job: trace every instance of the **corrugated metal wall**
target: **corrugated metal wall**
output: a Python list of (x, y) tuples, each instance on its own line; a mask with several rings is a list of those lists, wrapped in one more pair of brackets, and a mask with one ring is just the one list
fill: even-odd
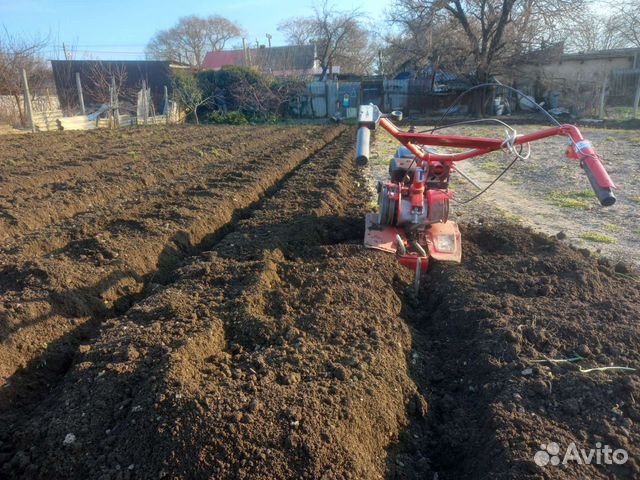
[(328, 81), (324, 82), (318, 81), (310, 83), (308, 87), (308, 97), (304, 103), (302, 116), (319, 118), (333, 116), (337, 114), (343, 117), (354, 118), (357, 114), (357, 109), (360, 104), (375, 104), (385, 111), (398, 110), (424, 112), (439, 106), (438, 98), (450, 95), (445, 92), (433, 92), (431, 86), (431, 81), (426, 79), (416, 80), (392, 80), (371, 79), (357, 82)]

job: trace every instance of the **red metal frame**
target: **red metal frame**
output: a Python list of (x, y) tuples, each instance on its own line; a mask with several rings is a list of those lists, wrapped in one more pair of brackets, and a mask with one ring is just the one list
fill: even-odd
[[(455, 162), (486, 154), (503, 148), (505, 141), (501, 139), (420, 133), (401, 132), (389, 119), (382, 117), (378, 124), (386, 130), (413, 153), (416, 157), (428, 163), (437, 161), (442, 162)], [(566, 124), (561, 126), (546, 129), (515, 137), (512, 142), (513, 146), (524, 145), (530, 142), (554, 136), (567, 136), (572, 140), (572, 144), (567, 151), (567, 157), (585, 162), (590, 167), (599, 186), (603, 188), (617, 188), (604, 168), (590, 142), (586, 141), (577, 127), (573, 125)], [(472, 149), (458, 154), (443, 155), (427, 152), (417, 147), (417, 145), (442, 146)]]
[[(603, 189), (616, 188), (590, 142), (585, 140), (578, 128), (568, 124), (542, 130), (508, 139), (508, 144), (504, 139), (406, 132), (400, 130), (387, 118), (381, 117), (378, 124), (409, 149), (417, 159), (418, 170), (410, 185), (399, 185), (394, 200), (399, 200), (401, 196), (410, 196), (412, 208), (422, 209), (428, 203), (429, 221), (435, 204), (448, 204), (453, 192), (445, 190), (427, 188), (424, 172), (441, 170), (448, 178), (449, 172), (454, 168), (453, 163), (501, 150), (508, 146), (510, 149), (538, 140), (554, 136), (566, 136), (571, 140), (565, 155), (569, 158), (577, 160), (588, 166), (596, 183)], [(371, 236), (371, 247), (387, 251), (395, 250), (401, 264), (415, 271), (419, 257), (422, 271), (426, 271), (430, 258), (448, 261), (460, 262), (461, 258), (460, 234), (457, 225), (445, 218), (439, 223), (432, 223), (426, 232), (423, 245), (428, 251), (426, 256), (420, 256), (415, 252), (399, 254), (396, 238), (402, 241), (401, 230), (391, 227), (378, 231), (369, 231), (374, 222), (367, 216), (367, 238)], [(439, 235), (448, 235), (455, 239), (455, 250), (441, 253), (435, 248), (434, 239)], [(440, 146), (467, 149), (463, 152), (444, 155), (423, 150), (419, 145), (430, 146)], [(398, 218), (400, 215), (400, 202), (398, 201)]]

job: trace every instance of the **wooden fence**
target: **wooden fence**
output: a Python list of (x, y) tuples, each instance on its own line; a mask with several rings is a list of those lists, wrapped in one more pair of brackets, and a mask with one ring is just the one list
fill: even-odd
[[(167, 88), (165, 86), (165, 98), (162, 106), (163, 114), (157, 114), (152, 103), (150, 91), (143, 82), (143, 87), (138, 93), (136, 115), (121, 114), (117, 91), (114, 78), (110, 90), (110, 103), (103, 105), (94, 112), (87, 115), (82, 93), (82, 88), (79, 77), (76, 75), (80, 106), (83, 115), (65, 116), (61, 110), (56, 98), (55, 107), (51, 100), (51, 96), (47, 93), (47, 104), (42, 104), (42, 97), (33, 97), (30, 92), (26, 73), (23, 69), (22, 75), (24, 92), (21, 99), (24, 104), (24, 115), (27, 121), (27, 127), (32, 131), (88, 130), (98, 128), (112, 128), (127, 127), (139, 125), (155, 125), (181, 122), (185, 119), (180, 114), (177, 104), (169, 100)], [(1, 125), (0, 134), (7, 133), (17, 133), (24, 130), (15, 129), (8, 125)]]

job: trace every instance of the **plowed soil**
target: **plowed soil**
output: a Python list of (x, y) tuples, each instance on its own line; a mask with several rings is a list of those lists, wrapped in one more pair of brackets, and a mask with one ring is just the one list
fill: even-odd
[[(408, 287), (413, 278), (392, 256), (361, 247), (369, 194), (352, 161), (354, 132), (343, 128), (250, 128), (170, 127), (82, 134), (46, 134), (1, 140), (0, 150), (14, 160), (3, 167), (0, 195), (3, 213), (0, 290), (0, 478), (190, 479), (195, 478), (631, 478), (639, 476), (640, 386), (635, 370), (585, 371), (604, 366), (640, 367), (638, 327), (640, 296), (636, 277), (617, 274), (610, 265), (548, 237), (506, 223), (463, 225), (464, 259), (461, 265), (434, 264), (416, 297)], [(598, 442), (627, 450), (630, 459), (622, 465), (536, 465), (533, 455), (549, 442), (589, 449)]]

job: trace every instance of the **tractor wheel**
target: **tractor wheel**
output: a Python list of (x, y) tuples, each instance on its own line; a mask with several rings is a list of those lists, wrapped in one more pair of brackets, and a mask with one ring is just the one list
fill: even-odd
[(379, 200), (380, 212), (379, 211), (380, 224), (385, 225), (395, 226), (397, 222), (398, 206), (399, 201), (390, 199), (388, 194), (389, 190), (388, 186), (383, 186), (380, 192), (379, 196)]

